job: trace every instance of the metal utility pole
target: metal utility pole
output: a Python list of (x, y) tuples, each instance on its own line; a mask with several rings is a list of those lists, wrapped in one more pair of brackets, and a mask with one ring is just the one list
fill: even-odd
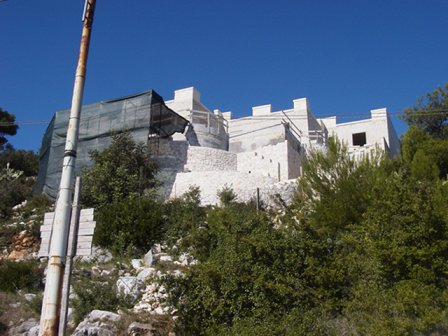
[(68, 125), (62, 172), (58, 198), (56, 204), (49, 258), (44, 297), (43, 300), (39, 336), (56, 336), (58, 333), (63, 274), (65, 269), (65, 259), (67, 251), (67, 241), (71, 211), (71, 203), (73, 191), (74, 170), (75, 166), (81, 109), (86, 73), (86, 67), (96, 0), (86, 0), (83, 15), (83, 25), (79, 56), (78, 65), (76, 71), (73, 94), (70, 116)]
[(76, 256), (80, 214), (81, 208), (80, 210), (79, 202), (81, 186), (81, 177), (77, 175), (76, 179), (73, 203), (68, 240), (68, 244), (66, 260), (65, 274), (63, 280), (60, 315), (59, 320), (59, 329), (58, 336), (66, 336), (66, 331), (67, 320), (70, 292), (70, 287), (74, 257)]

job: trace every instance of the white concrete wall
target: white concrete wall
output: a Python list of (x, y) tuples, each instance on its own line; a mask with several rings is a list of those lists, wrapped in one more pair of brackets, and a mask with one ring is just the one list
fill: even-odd
[(391, 157), (395, 156), (400, 155), (401, 151), (401, 144), (395, 129), (392, 123), (388, 117), (388, 125), (389, 143), (388, 141), (389, 150)]
[(238, 153), (238, 160), (237, 171), (252, 174), (257, 174), (275, 179), (279, 181), (288, 179), (288, 165), (287, 142), (284, 141), (275, 145), (271, 145), (260, 147), (253, 151)]
[(174, 111), (188, 120), (193, 124), (189, 127), (188, 140), (191, 145), (223, 149), (228, 150), (228, 135), (223, 124), (223, 120), (222, 113), (217, 110), (216, 114), (212, 112), (200, 102), (200, 92), (193, 87), (190, 87), (174, 91), (174, 100), (165, 101), (165, 104)]
[(288, 174), (286, 178), (289, 179), (295, 179), (301, 176), (304, 157), (305, 155), (305, 151), (301, 144), (291, 133), (287, 133), (287, 163), (288, 167), (287, 168)]
[[(253, 151), (260, 147), (270, 145), (274, 145), (285, 140), (285, 131), (282, 123), (288, 123), (291, 129), (294, 129), (301, 142), (308, 144), (316, 141), (316, 135), (321, 134), (325, 136), (326, 130), (313, 115), (310, 110), (309, 104), (306, 98), (302, 98), (293, 100), (293, 109), (289, 109), (281, 111), (273, 112), (271, 105), (267, 105), (257, 106), (252, 108), (252, 116), (236, 119), (229, 120), (229, 150), (238, 153), (248, 151)], [(325, 142), (321, 138), (319, 142)]]
[(353, 146), (353, 134), (366, 132), (366, 149), (373, 146), (377, 146), (382, 149), (390, 149), (392, 153), (397, 153), (397, 142), (390, 143), (391, 133), (396, 135), (394, 131), (390, 133), (390, 123), (386, 109), (379, 109), (377, 110), (371, 110), (372, 118), (368, 119), (338, 124), (333, 123), (334, 119), (327, 118), (322, 120), (326, 125), (330, 135), (335, 135), (348, 146), (351, 151), (358, 150), (359, 152), (359, 148), (354, 148), (358, 146)]
[(273, 118), (260, 118), (255, 119), (250, 117), (250, 118), (233, 119), (229, 121), (229, 151), (237, 153), (256, 150), (257, 148), (269, 145), (273, 145), (285, 141), (284, 127), (281, 123), (281, 117)]
[(193, 87), (190, 87), (174, 91), (174, 100), (166, 100), (165, 103), (168, 107), (188, 120), (189, 120), (190, 109), (191, 110), (193, 109), (195, 100), (200, 101), (200, 93)]

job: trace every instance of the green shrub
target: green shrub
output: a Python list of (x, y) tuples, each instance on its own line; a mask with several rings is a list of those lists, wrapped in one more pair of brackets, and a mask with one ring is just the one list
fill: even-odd
[(179, 311), (180, 316), (181, 334), (190, 335), (214, 334), (218, 328), (246, 318), (251, 318), (255, 321), (261, 321), (269, 317), (278, 318), (294, 307), (303, 295), (298, 274), (294, 273), (301, 263), (301, 257), (296, 248), (297, 243), (293, 236), (276, 229), (264, 212), (259, 213), (250, 205), (235, 203), (223, 208), (215, 208), (209, 211), (206, 219), (208, 224), (192, 232), (191, 238), (193, 255), (202, 262), (185, 273), (186, 277), (175, 279), (167, 278), (167, 285), (170, 289), (171, 301)]
[(163, 205), (159, 200), (143, 197), (130, 197), (107, 205), (100, 209), (97, 216), (97, 225), (94, 236), (94, 243), (107, 248), (116, 256), (137, 256), (148, 251), (150, 247), (161, 239), (165, 225), (165, 218), (163, 215)]
[(182, 250), (186, 250), (191, 244), (189, 236), (201, 226), (205, 219), (207, 211), (208, 210), (200, 205), (200, 189), (197, 187), (191, 187), (182, 197), (168, 201), (164, 206), (164, 211), (166, 216), (167, 222), (164, 240), (170, 245), (177, 244), (180, 239), (178, 246)]
[(19, 290), (32, 291), (38, 289), (43, 275), (38, 263), (34, 261), (22, 261), (18, 262), (5, 260), (0, 262), (0, 290), (4, 291), (13, 292)]
[(32, 191), (32, 187), (34, 183), (34, 179), (21, 176), (17, 179), (13, 180), (8, 180), (6, 179), (0, 180), (0, 220), (8, 219), (11, 215), (13, 211), (12, 207), (21, 203), (28, 197), (30, 196)]
[(237, 196), (237, 195), (232, 188), (226, 185), (221, 189), (217, 191), (219, 192), (217, 194), (220, 200), (221, 206), (227, 206), (229, 205), (236, 200)]

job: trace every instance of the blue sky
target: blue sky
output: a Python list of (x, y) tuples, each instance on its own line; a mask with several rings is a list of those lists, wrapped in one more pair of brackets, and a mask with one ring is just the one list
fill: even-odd
[[(201, 93), (202, 101), (211, 109), (231, 110), (235, 116), (250, 115), (252, 106), (272, 103), (274, 110), (291, 108), (294, 98), (308, 97), (315, 116), (340, 115), (367, 115), (371, 109), (383, 107), (394, 113), (414, 104), (418, 97), (448, 82), (448, 27), (447, 23), (448, 0), (369, 0), (309, 1), (297, 0), (258, 1), (172, 0), (97, 0), (97, 4), (84, 99), (84, 104), (119, 97), (153, 88), (167, 100), (172, 99), (174, 90), (194, 85)], [(81, 31), (81, 18), (84, 0), (7, 0), (0, 3), (0, 106), (16, 116), (18, 121), (49, 120), (56, 111), (70, 106)], [(17, 135), (9, 139), (16, 148), (38, 150), (46, 124), (22, 125)], [(405, 125), (396, 118), (392, 120), (399, 134), (405, 130)]]

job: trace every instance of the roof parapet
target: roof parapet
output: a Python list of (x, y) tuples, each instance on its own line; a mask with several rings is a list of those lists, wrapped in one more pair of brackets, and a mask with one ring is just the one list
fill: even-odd
[(232, 112), (230, 111), (226, 112), (222, 112), (222, 117), (227, 120), (231, 120), (232, 118)]
[(337, 117), (335, 116), (331, 116), (329, 117), (317, 119), (319, 120), (324, 124), (327, 129), (336, 127), (337, 123)]
[(269, 114), (272, 112), (272, 105), (270, 104), (266, 104), (268, 105), (264, 105), (252, 107), (252, 116), (268, 115)]
[(174, 101), (193, 101), (200, 102), (200, 92), (194, 87), (183, 88), (185, 89), (175, 90), (174, 93)]
[(377, 109), (371, 110), (371, 117), (372, 119), (383, 118), (387, 118), (388, 115), (387, 108), (379, 108), (381, 109)]
[(307, 98), (300, 98), (298, 99), (294, 99), (293, 101), (294, 111), (303, 111), (303, 110), (307, 112), (310, 110), (309, 102), (308, 102)]

